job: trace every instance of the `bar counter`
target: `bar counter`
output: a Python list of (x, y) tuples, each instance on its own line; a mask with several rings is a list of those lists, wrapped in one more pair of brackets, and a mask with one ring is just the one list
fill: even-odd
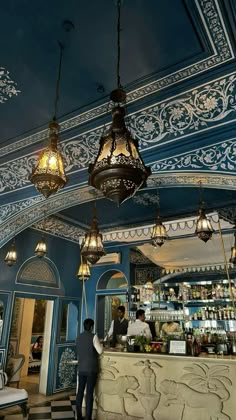
[(236, 356), (221, 356), (202, 354), (198, 357), (179, 356), (151, 353), (129, 353), (110, 349), (105, 351), (101, 357), (101, 369), (98, 380), (96, 394), (98, 420), (108, 420), (125, 419), (136, 420), (140, 419), (151, 420), (236, 420), (236, 400), (235, 396), (236, 382)]

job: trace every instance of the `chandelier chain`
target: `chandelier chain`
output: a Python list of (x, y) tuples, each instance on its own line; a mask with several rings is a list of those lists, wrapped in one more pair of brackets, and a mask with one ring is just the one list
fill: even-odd
[(120, 75), (120, 29), (120, 24), (121, 6), (121, 0), (117, 0), (117, 9), (118, 13), (117, 26), (117, 87), (120, 88), (121, 88)]
[(58, 41), (59, 46), (60, 50), (59, 63), (58, 70), (58, 74), (56, 84), (55, 98), (54, 105), (54, 113), (53, 120), (56, 121), (57, 119), (58, 108), (59, 98), (59, 93), (61, 76), (62, 60), (63, 53), (64, 47), (62, 43)]

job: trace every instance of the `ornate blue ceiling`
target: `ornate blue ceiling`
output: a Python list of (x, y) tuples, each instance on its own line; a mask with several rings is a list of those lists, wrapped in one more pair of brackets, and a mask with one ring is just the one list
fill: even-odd
[[(22, 3), (11, 0), (1, 5), (2, 24), (0, 30), (1, 63), (0, 74), (0, 188), (1, 200), (0, 213), (1, 227), (0, 242), (4, 243), (14, 234), (11, 225), (17, 233), (43, 217), (42, 211), (48, 214), (56, 213), (83, 228), (89, 224), (92, 204), (96, 196), (87, 186), (87, 167), (96, 155), (99, 139), (105, 124), (110, 124), (109, 92), (115, 87), (116, 53), (116, 1), (104, 0), (96, 2), (54, 0), (37, 5), (27, 0)], [(155, 218), (156, 206), (153, 202), (157, 183), (161, 182), (161, 205), (163, 218), (167, 220), (196, 213), (198, 202), (197, 187), (200, 179), (205, 187), (204, 197), (209, 209), (216, 210), (236, 203), (236, 152), (235, 131), (236, 109), (236, 78), (235, 63), (236, 5), (233, 0), (223, 2), (216, 0), (138, 0), (134, 3), (130, 0), (122, 0), (121, 77), (128, 94), (127, 108), (129, 116), (126, 123), (138, 140), (145, 164), (151, 166), (153, 174), (148, 183), (148, 188), (117, 209), (113, 204), (103, 199), (97, 201), (101, 229), (150, 223)], [(41, 198), (27, 179), (38, 155), (39, 150), (47, 144), (47, 125), (52, 115), (56, 73), (59, 51), (57, 44), (58, 39), (65, 44), (59, 112), (61, 127), (61, 147), (69, 180), (67, 187), (56, 196), (46, 201)], [(63, 32), (62, 21), (70, 19), (76, 28), (69, 35)]]

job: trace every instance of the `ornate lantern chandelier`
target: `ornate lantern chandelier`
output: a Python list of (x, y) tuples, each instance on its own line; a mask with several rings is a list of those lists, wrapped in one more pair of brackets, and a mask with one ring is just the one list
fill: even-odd
[(204, 203), (202, 199), (202, 185), (201, 181), (199, 182), (200, 186), (200, 199), (199, 216), (197, 220), (196, 225), (195, 234), (202, 240), (206, 243), (211, 238), (214, 231), (210, 221), (206, 216), (204, 207)]
[(229, 262), (233, 264), (234, 265), (236, 265), (236, 227), (235, 225), (234, 241), (234, 245), (235, 246), (231, 247), (231, 256), (229, 260)]
[(60, 58), (59, 63), (58, 76), (56, 85), (55, 106), (54, 115), (53, 119), (49, 124), (49, 146), (44, 149), (40, 154), (36, 165), (33, 169), (29, 179), (35, 186), (38, 191), (43, 194), (45, 198), (48, 198), (51, 194), (56, 193), (59, 189), (64, 187), (67, 182), (67, 178), (64, 169), (63, 158), (57, 147), (58, 140), (59, 134), (59, 125), (56, 121), (57, 117), (57, 112), (59, 97), (59, 90), (61, 74), (62, 57), (63, 47), (61, 43), (59, 43), (60, 49)]
[(153, 226), (151, 238), (152, 242), (152, 245), (155, 247), (159, 246), (161, 247), (165, 242), (167, 238), (167, 234), (166, 229), (161, 220), (160, 213), (160, 200), (159, 189), (157, 189), (157, 195), (158, 209), (157, 220), (155, 225)]
[(15, 238), (14, 238), (10, 248), (6, 255), (5, 260), (4, 260), (6, 264), (10, 267), (14, 265), (17, 261), (17, 252), (15, 242)]
[(121, 85), (120, 78), (120, 18), (121, 0), (117, 0), (118, 11), (117, 34), (117, 48), (118, 52), (117, 59), (117, 89), (111, 92), (110, 98), (116, 105), (112, 110), (112, 125), (108, 132), (101, 136), (99, 151), (94, 163), (89, 165), (89, 184), (103, 193), (106, 197), (115, 202), (118, 206), (123, 202), (135, 194), (137, 190), (144, 186), (148, 177), (151, 173), (150, 168), (146, 167), (140, 154), (138, 147), (138, 141), (133, 138), (130, 133), (125, 124), (125, 109), (119, 104), (125, 102), (126, 98), (126, 94)]
[(90, 272), (90, 268), (85, 258), (81, 256), (81, 263), (78, 270), (77, 275), (77, 276), (80, 280), (84, 280), (85, 281), (89, 278), (91, 274)]
[(93, 218), (90, 230), (86, 233), (84, 243), (82, 247), (81, 254), (88, 261), (93, 265), (94, 264), (103, 256), (105, 255), (105, 251), (103, 245), (102, 238), (102, 234), (99, 232), (97, 219), (96, 214), (96, 208), (95, 210), (95, 214)]

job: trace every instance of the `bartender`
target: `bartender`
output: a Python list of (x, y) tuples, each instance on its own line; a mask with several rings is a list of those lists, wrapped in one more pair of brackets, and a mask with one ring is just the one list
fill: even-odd
[(115, 347), (117, 340), (117, 335), (127, 335), (128, 326), (129, 322), (124, 316), (125, 316), (125, 307), (121, 305), (117, 309), (117, 317), (116, 319), (112, 321), (110, 328), (108, 332), (108, 337), (111, 337), (111, 347)]
[(145, 311), (141, 309), (138, 309), (136, 313), (136, 321), (128, 326), (128, 335), (131, 336), (144, 336), (148, 339), (146, 340), (152, 340), (152, 336), (151, 331), (149, 326), (145, 321)]

